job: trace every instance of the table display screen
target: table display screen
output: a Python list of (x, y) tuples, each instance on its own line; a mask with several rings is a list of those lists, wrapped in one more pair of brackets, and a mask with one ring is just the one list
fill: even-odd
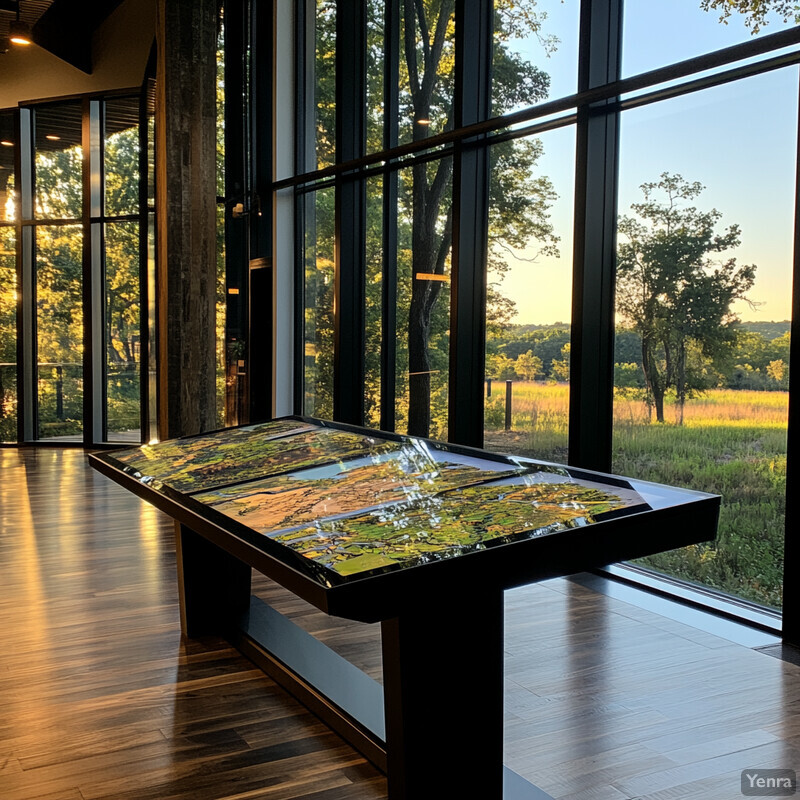
[(421, 439), (371, 432), (365, 434), (305, 420), (286, 419), (117, 451), (102, 458), (156, 491), (177, 492), (200, 504), (210, 518), (233, 520), (294, 553), (311, 574), (328, 586), (390, 570), (405, 568), (523, 539), (546, 535), (620, 515), (649, 509), (645, 501), (626, 481), (608, 478), (609, 483), (586, 479), (586, 473), (523, 458), (476, 453)]

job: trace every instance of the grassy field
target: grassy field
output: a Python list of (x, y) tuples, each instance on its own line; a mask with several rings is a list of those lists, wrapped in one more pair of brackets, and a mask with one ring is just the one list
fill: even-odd
[[(683, 427), (677, 425), (675, 404), (668, 406), (666, 424), (650, 423), (644, 402), (618, 397), (615, 402), (613, 469), (615, 473), (722, 494), (723, 504), (718, 539), (713, 545), (700, 545), (654, 556), (644, 561), (647, 566), (769, 606), (780, 607), (783, 561), (783, 535), (785, 507), (787, 392), (713, 390), (686, 403)], [(504, 396), (498, 394), (487, 401), (486, 447), (563, 462), (567, 459), (568, 384), (513, 383), (512, 431), (503, 431)]]

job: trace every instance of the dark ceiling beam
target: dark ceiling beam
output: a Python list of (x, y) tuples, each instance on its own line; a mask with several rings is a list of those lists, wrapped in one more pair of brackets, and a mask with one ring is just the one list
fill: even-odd
[(92, 36), (101, 23), (121, 4), (122, 0), (55, 0), (33, 28), (32, 35), (35, 43), (75, 67), (90, 75), (93, 69), (92, 50)]

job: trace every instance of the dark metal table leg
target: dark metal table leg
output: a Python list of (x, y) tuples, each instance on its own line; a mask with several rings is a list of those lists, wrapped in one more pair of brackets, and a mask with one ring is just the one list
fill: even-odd
[(185, 526), (176, 521), (176, 543), (181, 623), (183, 633), (190, 637), (206, 635), (224, 635), (239, 622), (239, 617), (249, 609), (251, 584), (251, 567)]
[(503, 793), (503, 592), (499, 590), (488, 593), (476, 592), (468, 602), (432, 604), (432, 608), (420, 609), (382, 623), (384, 692), (389, 800), (441, 800), (445, 798), (479, 798), (483, 800), (501, 800)]

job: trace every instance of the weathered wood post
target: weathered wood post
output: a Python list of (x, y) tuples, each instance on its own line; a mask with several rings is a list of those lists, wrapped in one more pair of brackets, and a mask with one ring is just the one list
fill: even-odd
[(157, 0), (156, 148), (159, 336), (159, 436), (164, 439), (217, 428), (215, 370), (216, 307), (216, 58), (217, 0)]

